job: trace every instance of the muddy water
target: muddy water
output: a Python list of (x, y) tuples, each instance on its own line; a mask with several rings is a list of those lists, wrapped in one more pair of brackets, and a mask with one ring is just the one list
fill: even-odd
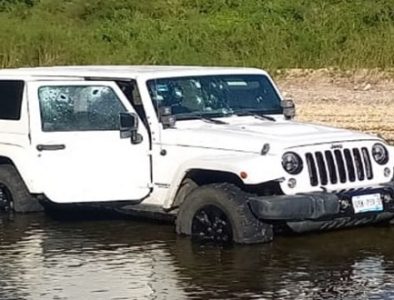
[(192, 244), (187, 238), (179, 238), (174, 234), (172, 226), (168, 225), (122, 220), (57, 221), (40, 214), (32, 215), (0, 216), (0, 299), (214, 299), (394, 299), (394, 227), (374, 227), (303, 236), (277, 238), (272, 244), (243, 247), (222, 248)]

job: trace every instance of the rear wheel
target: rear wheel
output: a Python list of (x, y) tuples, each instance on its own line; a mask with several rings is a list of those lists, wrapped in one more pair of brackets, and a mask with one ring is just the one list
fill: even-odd
[(222, 243), (233, 242), (246, 244), (266, 242), (273, 240), (273, 231), (271, 225), (259, 221), (251, 212), (247, 203), (248, 194), (242, 191), (234, 185), (226, 183), (213, 184), (200, 187), (191, 192), (180, 206), (176, 222), (176, 227), (177, 233), (192, 236), (192, 238), (200, 241), (217, 242)]
[(13, 203), (12, 200), (11, 195), (9, 191), (5, 185), (0, 184), (0, 210), (4, 211), (8, 211), (12, 210)]
[(1, 207), (5, 210), (9, 210), (11, 209), (17, 212), (25, 213), (30, 212), (42, 211), (43, 209), (36, 199), (31, 196), (27, 188), (19, 174), (13, 166), (9, 165), (0, 165), (0, 203)]

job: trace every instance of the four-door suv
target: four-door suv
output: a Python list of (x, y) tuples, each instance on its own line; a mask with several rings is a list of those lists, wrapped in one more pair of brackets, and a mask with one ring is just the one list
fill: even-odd
[(259, 69), (158, 66), (87, 66), (83, 67), (58, 67), (0, 70), (0, 203), (3, 208), (12, 208), (19, 213), (42, 209), (70, 209), (93, 206), (111, 207), (125, 213), (167, 216), (176, 218), (176, 231), (199, 239), (225, 242), (252, 243), (271, 241), (275, 229), (302, 232), (388, 221), (394, 217), (394, 185), (393, 181), (394, 149), (378, 137), (351, 131), (292, 121), (295, 111), (293, 102), (282, 98), (277, 88), (267, 73)]

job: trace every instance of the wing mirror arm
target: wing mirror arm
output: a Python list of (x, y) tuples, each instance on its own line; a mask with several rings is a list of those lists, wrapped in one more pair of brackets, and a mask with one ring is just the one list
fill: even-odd
[(175, 115), (172, 114), (172, 108), (167, 106), (164, 106), (159, 108), (159, 119), (162, 124), (164, 129), (170, 128), (174, 128), (175, 127), (176, 119)]
[(143, 139), (142, 135), (138, 133), (138, 126), (139, 128), (138, 120), (138, 116), (134, 113), (120, 113), (120, 137), (123, 139), (130, 138), (132, 144), (137, 144), (142, 143)]

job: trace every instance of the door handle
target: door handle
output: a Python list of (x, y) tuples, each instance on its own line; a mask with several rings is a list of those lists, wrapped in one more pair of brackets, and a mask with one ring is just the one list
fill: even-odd
[(63, 144), (56, 144), (46, 145), (40, 144), (36, 146), (36, 149), (39, 151), (54, 151), (63, 150), (67, 147)]

